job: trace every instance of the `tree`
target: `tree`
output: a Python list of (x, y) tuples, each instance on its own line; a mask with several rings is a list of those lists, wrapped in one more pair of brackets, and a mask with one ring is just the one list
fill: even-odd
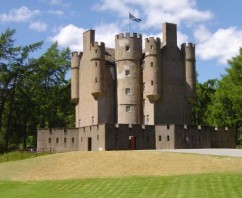
[(209, 119), (209, 123), (219, 126), (228, 126), (235, 127), (236, 131), (237, 141), (239, 138), (239, 131), (241, 131), (242, 123), (242, 49), (241, 47), (239, 53), (240, 54), (228, 61), (230, 67), (226, 69), (226, 73), (219, 82), (218, 89), (215, 94), (213, 100), (213, 104), (209, 107), (211, 114), (211, 118)]
[[(0, 132), (2, 132), (2, 127), (3, 123), (2, 123), (4, 111), (5, 108), (8, 108), (7, 113), (5, 116), (6, 123), (5, 134), (4, 133), (5, 139), (5, 146), (6, 150), (8, 150), (12, 119), (14, 100), (15, 102), (15, 94), (18, 87), (20, 87), (23, 80), (28, 77), (28, 73), (32, 66), (30, 63), (29, 58), (30, 54), (40, 48), (43, 42), (39, 42), (26, 46), (14, 46), (15, 39), (14, 41), (13, 36), (15, 34), (15, 30), (8, 29), (0, 35), (0, 78), (0, 120)], [(8, 104), (6, 107), (6, 102)]]
[(197, 96), (193, 104), (193, 123), (199, 125), (208, 125), (209, 123), (208, 121), (210, 113), (209, 112), (209, 105), (213, 104), (212, 103), (212, 99), (217, 89), (218, 85), (218, 80), (216, 79), (211, 79), (203, 83), (198, 83), (197, 81), (196, 93), (197, 91)]

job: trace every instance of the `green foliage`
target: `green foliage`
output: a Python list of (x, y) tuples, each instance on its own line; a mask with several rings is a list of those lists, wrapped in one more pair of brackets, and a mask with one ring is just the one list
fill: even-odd
[(211, 113), (211, 117), (209, 119), (209, 123), (219, 126), (228, 126), (235, 127), (237, 131), (237, 141), (239, 138), (239, 131), (241, 131), (242, 123), (242, 47), (238, 56), (234, 57), (228, 61), (231, 67), (226, 69), (227, 74), (223, 76), (219, 83), (218, 88), (214, 96), (212, 105), (210, 105), (209, 109)]
[(218, 80), (216, 79), (213, 79), (209, 80), (204, 83), (197, 83), (196, 91), (197, 95), (193, 105), (193, 120), (194, 124), (201, 125), (208, 125), (209, 123), (207, 119), (208, 119), (210, 113), (208, 108), (212, 103), (212, 99), (217, 89), (218, 84)]
[[(28, 143), (28, 136), (33, 136), (36, 141), (37, 129), (39, 127), (63, 127), (72, 126), (74, 123), (74, 104), (71, 103), (70, 94), (70, 82), (65, 79), (66, 75), (70, 68), (70, 51), (68, 48), (63, 50), (58, 50), (58, 44), (54, 43), (43, 55), (38, 58), (31, 58), (31, 53), (40, 48), (43, 42), (39, 42), (25, 46), (15, 46), (15, 41), (13, 37), (16, 31), (8, 29), (0, 35), (0, 146), (0, 153), (2, 149), (2, 140), (4, 140), (4, 149), (7, 150), (15, 149), (20, 145), (24, 148), (26, 148)], [(36, 146), (36, 142), (31, 144)]]
[(0, 197), (21, 197), (84, 197), (118, 197), (116, 198), (123, 197), (190, 197), (194, 198), (215, 197), (225, 198), (230, 197), (241, 197), (242, 191), (241, 185), (242, 181), (242, 174), (218, 174), (188, 175), (175, 176), (153, 177), (139, 177), (117, 178), (106, 178), (71, 180), (43, 181), (18, 182), (16, 181), (0, 181)]

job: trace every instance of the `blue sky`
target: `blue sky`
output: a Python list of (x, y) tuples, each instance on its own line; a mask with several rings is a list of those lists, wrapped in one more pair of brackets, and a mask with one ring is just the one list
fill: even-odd
[(60, 47), (70, 47), (72, 51), (82, 51), (82, 32), (91, 29), (96, 29), (96, 41), (105, 42), (107, 47), (114, 47), (114, 35), (123, 32), (127, 32), (129, 28), (128, 12), (143, 20), (140, 23), (130, 22), (130, 32), (137, 32), (142, 34), (144, 38), (151, 36), (162, 38), (162, 23), (167, 22), (177, 23), (178, 27), (178, 46), (184, 42), (192, 42), (196, 44), (197, 67), (199, 83), (212, 78), (219, 78), (224, 72), (227, 66), (227, 60), (238, 54), (240, 45), (242, 47), (242, 11), (242, 0), (149, 0), (46, 0), (0, 0), (0, 33), (4, 32), (8, 27), (16, 29), (17, 32), (15, 36), (17, 44), (24, 45), (43, 40), (45, 43), (39, 53), (43, 53), (53, 42), (57, 40)]

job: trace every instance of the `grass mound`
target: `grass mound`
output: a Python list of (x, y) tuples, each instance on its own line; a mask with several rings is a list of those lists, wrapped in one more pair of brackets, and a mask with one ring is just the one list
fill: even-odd
[(198, 174), (205, 173), (238, 172), (242, 173), (242, 158), (238, 158), (214, 156), (209, 156), (189, 154), (168, 153), (147, 151), (114, 151), (110, 152), (77, 152), (61, 153), (18, 161), (0, 163), (0, 180), (30, 181), (31, 180), (57, 180), (70, 179), (93, 178), (119, 177), (142, 176), (166, 176), (175, 175)]

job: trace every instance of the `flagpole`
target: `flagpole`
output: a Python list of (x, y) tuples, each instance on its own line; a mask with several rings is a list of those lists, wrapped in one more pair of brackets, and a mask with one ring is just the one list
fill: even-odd
[(128, 24), (128, 34), (130, 31), (130, 20), (128, 16), (129, 23)]

